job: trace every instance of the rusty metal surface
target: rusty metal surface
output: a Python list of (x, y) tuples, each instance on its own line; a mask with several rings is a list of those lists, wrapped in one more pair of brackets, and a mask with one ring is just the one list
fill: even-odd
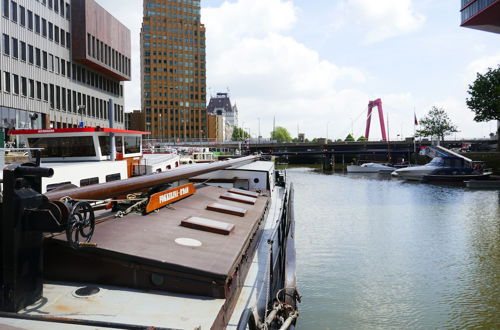
[[(225, 302), (223, 299), (205, 299), (201, 297), (152, 291), (148, 292), (110, 286), (99, 286), (100, 291), (96, 294), (88, 297), (83, 297), (76, 295), (76, 290), (84, 285), (80, 284), (51, 282), (44, 285), (44, 298), (36, 304), (28, 307), (18, 313), (18, 319), (5, 318), (2, 314), (0, 318), (0, 329), (4, 329), (4, 324), (21, 329), (124, 329), (153, 329), (157, 328), (180, 329), (194, 329), (198, 327), (202, 329), (210, 329), (215, 322), (218, 314)], [(34, 321), (45, 317), (49, 322)], [(33, 320), (21, 320), (22, 317)], [(87, 328), (83, 325), (92, 325)]]
[[(214, 187), (202, 187), (192, 196), (173, 204), (173, 208), (165, 208), (156, 213), (145, 216), (133, 214), (121, 219), (109, 220), (97, 225), (92, 242), (98, 244), (96, 248), (73, 250), (65, 246), (65, 237), (61, 235), (54, 237), (63, 244), (48, 241), (46, 245), (45, 262), (45, 272), (47, 277), (54, 280), (75, 281), (92, 281), (113, 285), (122, 285), (135, 288), (165, 290), (209, 296), (220, 298), (227, 296), (230, 285), (229, 279), (241, 261), (242, 256), (264, 215), (269, 197), (259, 196), (255, 205), (249, 206), (245, 218), (206, 210), (208, 204), (219, 201), (219, 197), (226, 189)], [(188, 228), (180, 226), (181, 221), (192, 216), (211, 219), (235, 225), (233, 230), (228, 236)], [(202, 244), (198, 247), (183, 246), (176, 243), (177, 238), (187, 238), (197, 240)], [(152, 273), (159, 274), (166, 280), (159, 285), (151, 284)], [(236, 206), (241, 203), (225, 201), (229, 205)], [(85, 269), (94, 269), (91, 273)]]
[(181, 180), (188, 179), (195, 176), (214, 171), (223, 169), (240, 164), (255, 160), (259, 156), (248, 156), (240, 158), (208, 164), (184, 167), (179, 168), (171, 171), (116, 181), (93, 185), (61, 191), (54, 191), (48, 192), (44, 195), (50, 200), (58, 200), (64, 197), (68, 196), (74, 199), (104, 199), (141, 191), (147, 188)]

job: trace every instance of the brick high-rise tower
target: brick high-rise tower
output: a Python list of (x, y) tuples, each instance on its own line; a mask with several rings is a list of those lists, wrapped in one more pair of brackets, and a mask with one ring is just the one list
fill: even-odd
[(145, 118), (145, 129), (151, 132), (152, 138), (161, 139), (194, 140), (205, 138), (207, 134), (206, 113), (206, 68), (205, 45), (205, 27), (200, 21), (200, 0), (144, 0), (143, 5), (144, 14), (141, 35), (141, 58), (142, 108)]

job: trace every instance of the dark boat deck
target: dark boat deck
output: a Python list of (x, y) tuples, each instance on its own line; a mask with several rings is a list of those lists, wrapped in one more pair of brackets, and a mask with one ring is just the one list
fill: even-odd
[[(219, 198), (229, 190), (222, 188), (206, 186), (198, 189), (194, 195), (175, 203), (169, 208), (165, 208), (145, 216), (133, 214), (124, 217), (106, 221), (97, 225), (92, 240), (97, 246), (72, 250), (66, 243), (65, 235), (61, 234), (46, 240), (45, 261), (45, 277), (52, 280), (78, 282), (87, 282), (111, 285), (122, 285), (130, 288), (160, 290), (222, 298), (226, 298), (231, 290), (231, 280), (244, 265), (245, 257), (252, 254), (252, 243), (266, 214), (269, 198), (265, 196), (258, 196), (254, 205)], [(225, 229), (217, 233), (181, 226), (181, 222), (191, 217), (197, 217), (221, 222), (222, 227), (233, 229), (229, 232)], [(240, 216), (207, 210), (207, 206), (216, 203), (247, 210), (244, 216)]]

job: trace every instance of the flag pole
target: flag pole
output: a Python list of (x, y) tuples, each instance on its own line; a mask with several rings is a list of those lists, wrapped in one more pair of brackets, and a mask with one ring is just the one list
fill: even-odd
[(414, 108), (414, 137), (413, 142), (414, 146), (414, 150), (415, 166), (417, 162), (416, 145), (416, 127), (418, 124), (417, 118), (416, 115), (415, 106)]

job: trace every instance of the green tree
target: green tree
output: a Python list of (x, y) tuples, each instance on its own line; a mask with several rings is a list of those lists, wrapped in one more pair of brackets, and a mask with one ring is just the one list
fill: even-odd
[(355, 141), (354, 137), (350, 134), (348, 134), (348, 135), (345, 139), (345, 141), (350, 142)]
[(271, 132), (271, 139), (280, 142), (291, 142), (292, 140), (291, 136), (287, 129), (283, 127), (279, 126), (277, 127), (276, 127), (274, 131)]
[(367, 141), (368, 141), (366, 137), (362, 136), (360, 136), (357, 140), (358, 142)]
[(249, 137), (249, 135), (246, 131), (241, 128), (237, 127), (235, 127), (233, 131), (231, 139), (233, 140), (231, 141), (241, 141)]
[(497, 69), (493, 69), (489, 68), (487, 72), (483, 75), (478, 73), (475, 81), (469, 87), (468, 94), (471, 96), (466, 101), (467, 106), (475, 113), (474, 121), (481, 122), (493, 120), (500, 120), (500, 64)]
[(452, 123), (444, 109), (433, 106), (426, 116), (420, 120), (421, 129), (416, 131), (416, 137), (436, 137), (444, 141), (444, 137), (453, 133), (458, 132), (457, 126)]

